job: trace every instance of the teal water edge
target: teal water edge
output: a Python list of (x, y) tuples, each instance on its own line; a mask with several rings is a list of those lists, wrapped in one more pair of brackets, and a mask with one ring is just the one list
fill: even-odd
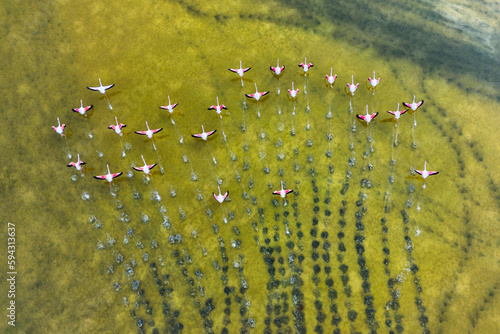
[[(64, 1), (5, 2), (0, 6), (2, 99), (0, 193), (2, 280), (8, 283), (8, 223), (15, 224), (16, 297), (9, 296), (9, 284), (1, 285), (1, 306), (15, 302), (15, 327), (9, 324), (5, 305), (1, 333), (493, 333), (499, 332), (499, 231), (499, 138), (494, 120), (500, 115), (498, 5), (491, 1), (476, 5), (460, 1), (403, 3), (390, 1), (382, 5), (364, 1), (315, 3), (297, 1), (253, 2), (152, 1), (74, 2)], [(409, 109), (402, 104), (423, 101), (422, 105), (401, 115), (398, 120), (388, 112)], [(99, 86), (99, 78), (103, 85), (115, 85), (103, 94), (86, 88)], [(92, 177), (109, 173), (123, 173), (110, 182)], [(423, 179), (417, 172), (425, 167), (440, 173)], [(191, 136), (203, 131), (217, 131), (205, 140)], [(162, 128), (150, 138), (133, 132)], [(81, 105), (94, 106), (83, 115), (71, 110)], [(213, 198), (219, 190), (228, 197), (221, 204)], [(82, 172), (66, 165), (84, 160)], [(379, 114), (368, 123), (355, 115)], [(59, 123), (66, 125), (62, 136), (51, 128)], [(241, 67), (250, 69), (241, 76), (228, 70)], [(291, 188), (285, 199), (272, 192)], [(107, 127), (122, 123), (121, 135)], [(148, 175), (137, 169), (155, 163)], [(254, 91), (270, 93), (253, 100)], [(279, 60), (283, 73), (272, 73)], [(337, 75), (334, 84), (327, 83), (329, 75)], [(209, 106), (227, 106), (219, 113)], [(314, 64), (307, 71), (299, 63)], [(177, 104), (171, 111), (159, 107)], [(349, 95), (349, 84), (358, 88)], [(299, 90), (294, 99), (288, 91)]]

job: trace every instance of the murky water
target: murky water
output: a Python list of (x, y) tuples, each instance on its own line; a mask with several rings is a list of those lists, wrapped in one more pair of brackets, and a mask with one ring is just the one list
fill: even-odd
[[(63, 1), (2, 4), (2, 57), (1, 222), (17, 224), (17, 320), (15, 330), (2, 321), (2, 332), (51, 333), (143, 332), (228, 333), (381, 332), (493, 333), (498, 331), (499, 223), (499, 138), (494, 121), (499, 114), (498, 6), (491, 1), (478, 7), (457, 1), (410, 5), (392, 1), (381, 7), (364, 1), (335, 4), (228, 2), (208, 5), (203, 2), (73, 2)], [(397, 124), (387, 110), (396, 110), (398, 103), (414, 101), (426, 101), (417, 111), (404, 113)], [(110, 185), (91, 176), (106, 174), (107, 163), (112, 173), (124, 172)], [(107, 93), (112, 111), (105, 96), (85, 88), (98, 85), (99, 77), (104, 85), (115, 84)], [(143, 165), (142, 154), (148, 164), (158, 163), (149, 178), (131, 168)], [(190, 137), (202, 127), (218, 131), (206, 141)], [(285, 200), (271, 194), (282, 182), (293, 191)], [(151, 129), (164, 128), (151, 140), (133, 132), (146, 129), (145, 120)], [(66, 167), (78, 154), (86, 163), (82, 173)], [(441, 172), (423, 181), (413, 170), (424, 167)], [(380, 113), (369, 125), (354, 117), (367, 111)], [(116, 118), (126, 126), (121, 137), (107, 128)], [(58, 117), (66, 125), (64, 138), (51, 130)], [(81, 103), (94, 106), (85, 117), (71, 111)], [(221, 205), (211, 197), (218, 187), (230, 197)], [(228, 109), (219, 116), (209, 108), (218, 98)], [(271, 92), (257, 102), (244, 96), (256, 90)], [(269, 70), (278, 60), (286, 69), (279, 78)], [(344, 89), (351, 80), (361, 85), (351, 98)], [(373, 92), (367, 89), (374, 70), (381, 81)], [(226, 69), (240, 67), (252, 67), (241, 78)], [(306, 73), (297, 65), (305, 59), (315, 65)], [(169, 102), (178, 103), (172, 114), (158, 107)], [(325, 74), (338, 74), (334, 87), (327, 86)], [(293, 84), (300, 90), (295, 101), (287, 95)], [(8, 302), (4, 284), (1, 303)]]

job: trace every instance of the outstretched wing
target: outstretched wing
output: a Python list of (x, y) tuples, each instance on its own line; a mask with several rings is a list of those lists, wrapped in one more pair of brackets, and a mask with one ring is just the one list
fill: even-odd
[(115, 178), (123, 174), (124, 173), (121, 172), (117, 173), (111, 174), (112, 178)]
[(207, 137), (212, 135), (218, 130), (215, 130), (211, 131), (205, 134), (207, 134)]
[(96, 179), (105, 180), (107, 179), (107, 175), (100, 175), (96, 176), (92, 176)]
[(99, 88), (101, 87), (86, 87), (90, 90), (95, 91), (99, 91)]
[(104, 86), (102, 87), (106, 90), (107, 90), (115, 86), (115, 84), (113, 84)]
[(150, 170), (154, 168), (157, 164), (158, 163), (153, 163), (155, 164), (148, 165), (148, 167)]
[(377, 116), (378, 116), (379, 113), (377, 112), (371, 115), (370, 116), (370, 120), (372, 120)]
[(137, 134), (142, 135), (147, 135), (147, 131), (133, 131)]
[(367, 121), (366, 118), (368, 118), (364, 115), (356, 115), (356, 117), (365, 121)]
[(421, 170), (414, 170), (417, 174), (422, 175), (423, 173), (423, 171)]
[(245, 94), (245, 96), (250, 98), (254, 98), (256, 94)]
[(405, 106), (407, 108), (411, 108), (411, 103), (402, 102), (403, 106)]
[(428, 175), (430, 176), (431, 175), (435, 175), (439, 173), (438, 171), (428, 171)]
[(294, 191), (291, 189), (287, 190), (285, 190), (285, 194), (291, 193)]
[(281, 191), (273, 191), (273, 194), (276, 195), (281, 195)]
[(190, 136), (197, 138), (202, 138), (202, 134), (193, 134)]

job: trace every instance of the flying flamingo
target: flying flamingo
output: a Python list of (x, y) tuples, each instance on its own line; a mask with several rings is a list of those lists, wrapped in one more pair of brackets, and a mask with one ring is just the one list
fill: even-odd
[(264, 92), (259, 92), (257, 88), (257, 84), (255, 83), (256, 92), (253, 94), (246, 94), (244, 95), (250, 98), (254, 98), (257, 102), (263, 96), (267, 95), (269, 92), (270, 91)]
[(108, 106), (111, 111), (113, 108), (110, 103), (109, 99), (105, 91), (113, 87), (114, 87), (115, 84), (114, 84), (103, 86), (100, 77), (99, 79), (99, 83), (100, 85), (96, 87), (86, 87), (90, 90), (94, 91), (98, 91), (105, 96), (108, 102)]
[(210, 131), (205, 133), (204, 128), (202, 124), (202, 133), (200, 134), (193, 134), (192, 137), (196, 138), (200, 138), (206, 141), (207, 141), (208, 137), (214, 134), (217, 130)]
[(285, 68), (285, 66), (281, 66), (280, 68), (279, 63), (279, 59), (277, 59), (277, 65), (276, 67), (272, 67), (272, 65), (270, 68), (276, 76), (277, 76), (281, 75)]
[(71, 162), (66, 166), (69, 167), (74, 167), (79, 171), (80, 171), (82, 176), (83, 176), (82, 165), (85, 165), (86, 163), (80, 160), (79, 154), (77, 154), (78, 157), (77, 162)]
[(156, 147), (153, 140), (153, 135), (163, 130), (163, 128), (155, 129), (151, 130), (148, 125), (148, 122), (146, 121), (147, 130), (145, 131), (135, 131), (136, 134), (142, 135), (146, 135), (151, 140), (153, 144), (154, 150), (156, 150)]
[(110, 124), (112, 125), (108, 126), (109, 129), (113, 129), (119, 136), (122, 136), (123, 134), (121, 131), (122, 128), (125, 127), (126, 127), (126, 125), (117, 121), (117, 117), (115, 116), (116, 125)]
[(238, 69), (229, 68), (228, 70), (232, 72), (236, 73), (240, 76), (241, 80), (241, 84), (243, 87), (243, 74), (251, 69), (250, 67), (248, 68), (242, 68), (242, 62), (240, 59), (240, 68)]
[(218, 186), (219, 194), (220, 195), (216, 195), (214, 192), (213, 195), (215, 199), (216, 200), (221, 204), (222, 204), (224, 200), (225, 200), (229, 193), (227, 190), (223, 196), (221, 193), (220, 186)]
[(354, 84), (353, 78), (353, 74), (352, 77), (352, 83), (347, 83), (347, 88), (348, 86), (349, 90), (348, 96), (349, 95), (353, 96), (357, 89), (359, 85), (359, 83)]
[(62, 124), (62, 126), (58, 117), (57, 118), (58, 122), (58, 126), (57, 127), (53, 126), (52, 127), (53, 130), (60, 135), (65, 137), (67, 136), (63, 133), (65, 126), (66, 128), (66, 124)]
[(154, 168), (157, 164), (158, 163), (156, 163), (149, 165), (146, 162), (142, 154), (141, 157), (144, 163), (144, 166), (140, 167), (133, 167), (133, 169), (137, 171), (141, 171), (145, 173), (147, 175), (151, 175), (150, 170)]
[(376, 80), (375, 72), (374, 70), (373, 75), (373, 79), (369, 77), (368, 76), (368, 80), (371, 86), (370, 85), (369, 90), (374, 91), (374, 90), (379, 83), (380, 81), (380, 77), (377, 79)]
[(284, 188), (284, 184), (282, 180), (281, 182), (281, 190), (274, 191), (273, 194), (275, 195), (279, 195), (283, 198), (285, 198), (287, 194), (288, 194), (294, 191), (292, 189), (286, 190)]
[(221, 113), (223, 109), (226, 109), (227, 111), (227, 107), (224, 105), (223, 104), (219, 105), (219, 100), (217, 95), (217, 105), (213, 105), (208, 108), (208, 110), (215, 110), (218, 115), (219, 115), (221, 119), (222, 117)]
[(412, 109), (412, 111), (416, 111), (424, 102), (424, 100), (422, 100), (419, 102), (415, 103), (415, 96), (414, 94), (413, 101), (414, 102), (410, 103), (402, 102), (403, 105), (408, 108)]
[(298, 66), (303, 68), (305, 74), (306, 73), (307, 73), (309, 69), (309, 68), (315, 66), (311, 63), (307, 63), (307, 59), (305, 56), (305, 62), (299, 64)]
[(386, 111), (391, 114), (395, 117), (396, 122), (398, 121), (401, 116), (402, 115), (407, 112), (408, 109), (407, 109), (400, 111), (399, 110), (399, 104), (398, 102), (398, 106), (396, 111)]
[(416, 173), (421, 175), (424, 180), (424, 184), (423, 186), (424, 190), (426, 186), (425, 184), (425, 180), (428, 176), (435, 175), (439, 173), (438, 171), (427, 171), (426, 168), (426, 160), (424, 163), (424, 170), (415, 170)]
[(360, 119), (365, 121), (368, 125), (378, 114), (378, 112), (374, 113), (370, 115), (368, 111), (368, 105), (366, 105), (366, 115), (356, 115), (356, 117)]
[(110, 188), (111, 190), (111, 183), (113, 180), (115, 178), (123, 174), (122, 172), (116, 173), (110, 173), (109, 165), (107, 165), (108, 174), (102, 175), (94, 176), (94, 178), (102, 180), (106, 180), (109, 182)]
[(293, 98), (294, 102), (296, 98), (299, 91), (299, 89), (294, 90), (294, 84), (292, 81), (292, 90), (288, 89), (288, 91), (290, 95)]
[(74, 108), (72, 109), (73, 111), (85, 116), (85, 117), (87, 116), (86, 112), (94, 107), (93, 106), (93, 105), (88, 106), (84, 107), (83, 104), (82, 100), (80, 100), (81, 104), (82, 105), (78, 108)]
[(337, 77), (337, 74), (333, 75), (333, 68), (331, 68), (331, 71), (329, 76), (327, 73), (326, 77), (327, 81), (331, 88), (332, 85), (333, 86), (334, 83)]
[(175, 126), (175, 123), (173, 119), (173, 109), (179, 104), (177, 103), (171, 104), (169, 95), (168, 98), (169, 104), (166, 106), (161, 106), (158, 108), (168, 110), (171, 115), (172, 115), (171, 121)]

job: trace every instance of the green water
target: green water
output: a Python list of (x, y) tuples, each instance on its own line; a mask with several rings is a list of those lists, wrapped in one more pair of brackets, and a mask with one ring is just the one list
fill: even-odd
[[(11, 2), (0, 5), (2, 46), (0, 156), (2, 243), (0, 257), (6, 261), (7, 222), (16, 223), (16, 328), (9, 327), (5, 315), (0, 323), (1, 332), (42, 333), (135, 333), (142, 318), (144, 333), (171, 332), (182, 327), (184, 333), (227, 332), (330, 332), (480, 333), (499, 333), (499, 254), (498, 135), (494, 121), (499, 114), (498, 5), (489, 1), (477, 6), (453, 2), (403, 4), (388, 2), (382, 7), (363, 1), (317, 3), (314, 7), (302, 2), (143, 2), (61, 2)], [(413, 95), (426, 101), (419, 110), (402, 116), (397, 127), (386, 110), (394, 110), (401, 101), (411, 102)], [(127, 177), (132, 165), (142, 165), (141, 153), (148, 163), (159, 162), (148, 183), (139, 172)], [(91, 176), (105, 173), (107, 163), (113, 172), (124, 172), (111, 189)], [(108, 110), (106, 98), (85, 88), (99, 83), (117, 85), (107, 92), (114, 110)], [(132, 132), (145, 129), (146, 119), (151, 128), (165, 128), (155, 136), (156, 152), (150, 140)], [(381, 114), (367, 127), (353, 115), (365, 113), (365, 105)], [(204, 124), (206, 130), (219, 130), (207, 143), (190, 137)], [(283, 180), (294, 191), (285, 202), (272, 194)], [(221, 206), (211, 197), (221, 179), (221, 191), (230, 191), (230, 200)], [(257, 104), (243, 95), (255, 92), (254, 83), (271, 93)], [(220, 121), (208, 108), (217, 98), (229, 108)], [(87, 119), (71, 111), (82, 100), (95, 106)], [(84, 175), (65, 167), (78, 153), (85, 163)], [(441, 171), (424, 182), (411, 170), (422, 169), (426, 159), (428, 169)], [(251, 70), (244, 75), (244, 87), (229, 67), (238, 67), (240, 59)], [(352, 74), (360, 86), (351, 100), (343, 91)], [(127, 125), (121, 138), (107, 128), (115, 118)], [(381, 80), (373, 95), (365, 86), (374, 69)], [(287, 68), (278, 80), (269, 69), (278, 59)], [(67, 125), (65, 138), (51, 131), (58, 118)], [(306, 77), (297, 65), (306, 58), (315, 65)], [(331, 66), (338, 77), (333, 89), (324, 85)], [(292, 83), (301, 90), (295, 104), (286, 95)], [(172, 116), (157, 107), (169, 103), (179, 103)], [(1, 306), (8, 304), (6, 283), (1, 289)], [(168, 236), (182, 235), (182, 242), (171, 244)], [(8, 271), (4, 263), (1, 273), (3, 283)], [(152, 200), (152, 192), (159, 192), (160, 201)], [(124, 243), (129, 227), (134, 231)], [(393, 145), (398, 127), (398, 146)], [(169, 229), (162, 225), (168, 216)]]

